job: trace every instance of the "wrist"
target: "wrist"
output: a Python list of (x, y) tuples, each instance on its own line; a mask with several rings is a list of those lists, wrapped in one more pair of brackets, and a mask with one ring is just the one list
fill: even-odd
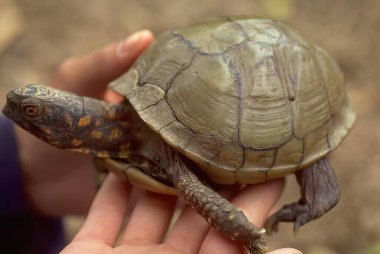
[(7, 119), (3, 117), (0, 117), (0, 132), (2, 135), (0, 142), (0, 169), (1, 167), (0, 176), (0, 213), (5, 214), (16, 214), (25, 212), (27, 209), (26, 201), (24, 193), (21, 169), (17, 152), (17, 143), (15, 137), (13, 124)]

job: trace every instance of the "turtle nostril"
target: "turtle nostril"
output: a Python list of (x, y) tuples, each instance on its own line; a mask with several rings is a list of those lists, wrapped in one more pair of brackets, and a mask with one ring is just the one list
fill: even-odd
[(8, 118), (10, 115), (10, 111), (9, 107), (10, 109), (8, 101), (3, 108), (2, 111), (3, 115), (7, 116)]
[(8, 92), (8, 93), (6, 97), (7, 102), (14, 102), (15, 101), (15, 97), (16, 97), (14, 92), (12, 91)]

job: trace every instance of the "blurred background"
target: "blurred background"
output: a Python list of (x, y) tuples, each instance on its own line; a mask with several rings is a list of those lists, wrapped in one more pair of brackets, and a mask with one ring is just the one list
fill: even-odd
[[(0, 105), (4, 104), (6, 92), (11, 88), (29, 83), (49, 83), (49, 78), (60, 63), (69, 56), (85, 54), (110, 42), (121, 40), (134, 31), (147, 28), (158, 34), (165, 30), (220, 15), (249, 14), (279, 19), (293, 26), (300, 34), (328, 51), (337, 61), (344, 73), (348, 90), (359, 117), (356, 125), (352, 133), (343, 144), (331, 157), (332, 165), (336, 170), (342, 189), (342, 198), (337, 207), (322, 218), (303, 227), (295, 240), (290, 225), (281, 225), (281, 232), (268, 238), (270, 248), (289, 246), (298, 248), (306, 254), (333, 254), (337, 253), (354, 254), (371, 254), (380, 253), (380, 87), (380, 1), (374, 0), (316, 0), (312, 1), (290, 0), (194, 0), (190, 1), (180, 0), (85, 0), (81, 1), (71, 0), (61, 1), (39, 0), (0, 0)], [(281, 204), (298, 199), (299, 195), (294, 179), (290, 177)], [(66, 219), (67, 235), (71, 238), (83, 219), (73, 216)]]

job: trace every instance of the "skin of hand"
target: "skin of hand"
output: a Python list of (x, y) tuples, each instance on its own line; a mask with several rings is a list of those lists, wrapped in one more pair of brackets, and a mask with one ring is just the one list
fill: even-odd
[[(227, 239), (214, 229), (190, 207), (185, 207), (172, 228), (167, 231), (175, 208), (176, 198), (148, 192), (140, 192), (139, 198), (132, 201), (136, 193), (129, 183), (110, 174), (95, 197), (95, 172), (91, 157), (61, 150), (49, 146), (28, 133), (17, 127), (16, 132), (19, 148), (19, 155), (24, 177), (25, 190), (30, 202), (38, 212), (46, 215), (57, 216), (76, 213), (81, 215), (91, 209), (83, 226), (75, 238), (61, 253), (65, 254), (88, 253), (174, 253), (227, 253), (244, 253), (242, 246)], [(51, 82), (51, 86), (78, 94), (107, 100), (113, 102), (118, 102), (121, 98), (107, 90), (107, 84), (118, 77), (128, 69), (133, 62), (153, 41), (152, 33), (145, 30), (136, 33), (121, 42), (112, 44), (83, 57), (70, 58), (59, 67)], [(283, 179), (249, 186), (236, 195), (225, 193), (237, 207), (241, 208), (250, 220), (258, 226), (262, 226), (283, 189)], [(269, 254), (301, 254), (295, 249), (280, 249)], [(127, 209), (131, 213), (126, 227), (121, 230)]]
[[(94, 200), (86, 221), (73, 240), (60, 254), (94, 253), (111, 254), (131, 253), (136, 254), (196, 254), (229, 254), (246, 253), (242, 246), (224, 237), (210, 226), (204, 219), (188, 206), (183, 209), (178, 218), (168, 231), (176, 202), (175, 198), (147, 192), (143, 192), (135, 202), (131, 201), (132, 186), (112, 174), (109, 174)], [(263, 225), (273, 206), (280, 196), (283, 189), (283, 179), (252, 185), (245, 188), (232, 198), (232, 202), (243, 210), (249, 219), (259, 226)], [(287, 248), (273, 251), (267, 254), (302, 254), (298, 250)], [(122, 227), (126, 217), (130, 218)], [(129, 210), (129, 216), (125, 216)]]
[[(44, 143), (17, 126), (15, 131), (19, 152), (19, 158), (22, 170), (25, 192), (31, 206), (39, 213), (52, 216), (59, 216), (69, 214), (82, 214), (87, 213), (96, 192), (96, 180), (94, 167), (90, 156), (57, 149)], [(81, 95), (104, 99), (115, 102), (119, 99), (114, 93), (107, 92), (107, 84), (125, 72), (133, 62), (153, 41), (153, 34), (149, 31), (139, 31), (125, 40), (107, 46), (86, 56), (70, 58), (63, 62), (53, 77), (50, 86)]]

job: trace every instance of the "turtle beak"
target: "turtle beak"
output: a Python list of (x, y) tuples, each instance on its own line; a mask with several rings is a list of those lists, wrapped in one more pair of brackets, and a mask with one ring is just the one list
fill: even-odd
[(14, 91), (10, 91), (7, 95), (7, 101), (5, 105), (2, 110), (2, 113), (9, 118), (13, 120), (17, 117), (17, 112), (16, 112), (18, 108), (18, 102), (16, 94), (15, 95)]
[(9, 112), (10, 114), (9, 107), (10, 109), (8, 101), (3, 108), (2, 111), (3, 115), (7, 116), (8, 118), (9, 116)]

